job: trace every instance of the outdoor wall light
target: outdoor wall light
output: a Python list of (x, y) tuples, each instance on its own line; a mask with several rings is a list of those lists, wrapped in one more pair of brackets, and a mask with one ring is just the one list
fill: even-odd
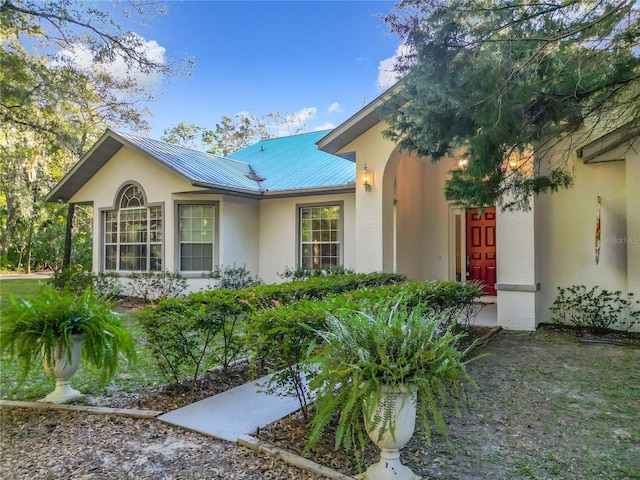
[(361, 174), (361, 180), (365, 190), (367, 192), (371, 191), (372, 185), (372, 173), (367, 167), (365, 163), (363, 170)]
[(516, 170), (519, 166), (521, 162), (521, 157), (519, 152), (515, 151), (515, 152), (511, 153), (508, 158), (508, 165), (509, 169), (514, 170)]

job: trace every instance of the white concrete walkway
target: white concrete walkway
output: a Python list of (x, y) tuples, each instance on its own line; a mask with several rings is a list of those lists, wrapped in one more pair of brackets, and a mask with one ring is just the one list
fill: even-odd
[(298, 400), (294, 397), (287, 397), (276, 395), (268, 395), (257, 391), (263, 389), (255, 384), (264, 384), (269, 377), (267, 376), (200, 401), (158, 416), (159, 420), (228, 441), (236, 442), (241, 436), (253, 433), (258, 428), (263, 427), (292, 413), (300, 408)]
[[(172, 411), (157, 417), (161, 421), (228, 441), (235, 442), (242, 436), (251, 434), (257, 430), (294, 412), (300, 408), (298, 400), (294, 397), (269, 395), (258, 391), (263, 389), (259, 386), (268, 381), (269, 375), (252, 382), (248, 383), (203, 400)], [(497, 306), (492, 297), (483, 298), (483, 305), (472, 325), (492, 327), (497, 326), (496, 313)]]

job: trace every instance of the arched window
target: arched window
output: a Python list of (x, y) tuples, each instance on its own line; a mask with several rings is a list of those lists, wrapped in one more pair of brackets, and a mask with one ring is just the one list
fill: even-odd
[(140, 187), (134, 184), (124, 186), (116, 203), (118, 209), (104, 212), (104, 269), (115, 271), (162, 271), (163, 229), (162, 208), (158, 206), (146, 206), (144, 193)]

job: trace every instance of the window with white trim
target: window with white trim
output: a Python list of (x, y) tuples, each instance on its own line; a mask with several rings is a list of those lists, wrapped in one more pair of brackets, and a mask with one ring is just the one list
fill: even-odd
[(214, 205), (197, 204), (191, 205), (181, 203), (178, 207), (179, 225), (179, 251), (180, 271), (210, 271), (214, 269), (215, 209)]
[(118, 200), (117, 209), (103, 212), (104, 240), (104, 269), (114, 271), (162, 271), (163, 229), (162, 206), (145, 206), (143, 191), (139, 186), (131, 184), (124, 188)]
[(341, 205), (327, 205), (325, 206), (305, 206), (299, 207), (299, 237), (300, 241), (299, 264), (300, 268), (315, 269), (331, 269), (342, 265), (341, 209)]

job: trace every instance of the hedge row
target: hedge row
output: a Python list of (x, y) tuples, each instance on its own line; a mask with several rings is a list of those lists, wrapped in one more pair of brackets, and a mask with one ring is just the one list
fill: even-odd
[(407, 280), (403, 276), (395, 274), (374, 273), (370, 274), (354, 274), (314, 277), (307, 280), (268, 285), (263, 284), (244, 290), (212, 290), (194, 293), (182, 298), (163, 299), (151, 306), (141, 309), (137, 315), (146, 333), (150, 348), (161, 371), (168, 380), (178, 382), (188, 377), (197, 378), (204, 368), (217, 364), (225, 369), (246, 349), (246, 321), (251, 312), (265, 311), (273, 307), (290, 304), (303, 299), (321, 299), (329, 295), (364, 288), (373, 288), (385, 285), (393, 285)]
[(374, 273), (319, 277), (273, 285), (260, 285), (244, 290), (214, 290), (195, 293), (183, 298), (162, 300), (156, 305), (142, 309), (138, 314), (153, 353), (161, 369), (170, 380), (181, 381), (189, 371), (196, 377), (204, 367), (216, 363), (226, 368), (240, 355), (251, 354), (256, 362), (268, 366), (275, 375), (265, 389), (296, 395), (305, 411), (308, 398), (304, 378), (314, 374), (305, 368), (305, 357), (319, 340), (318, 331), (322, 329), (328, 314), (337, 314), (342, 310), (371, 310), (381, 303), (400, 302), (409, 306), (427, 304), (444, 325), (472, 313), (474, 302), (480, 294), (480, 288), (476, 283), (434, 282), (407, 282), (404, 277), (394, 274)]

